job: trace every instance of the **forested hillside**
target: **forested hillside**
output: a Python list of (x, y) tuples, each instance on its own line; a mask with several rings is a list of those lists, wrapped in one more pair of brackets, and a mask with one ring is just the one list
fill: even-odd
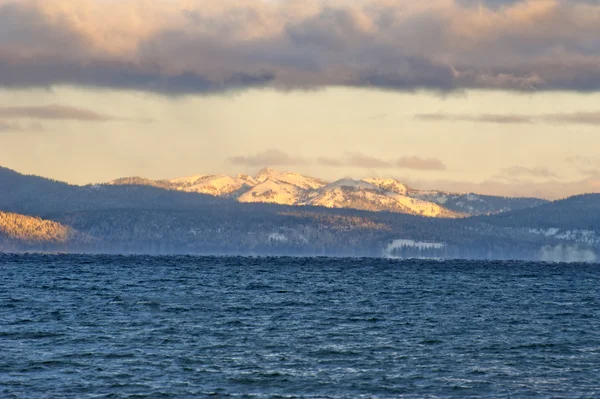
[(230, 200), (203, 194), (164, 190), (160, 188), (148, 186), (122, 186), (100, 185), (76, 186), (36, 176), (26, 176), (5, 168), (0, 168), (0, 210), (36, 216), (47, 217), (57, 214), (76, 211), (106, 209), (185, 209), (189, 210), (212, 204), (223, 203), (228, 203)]
[(518, 210), (510, 213), (483, 217), (475, 219), (486, 223), (498, 226), (516, 227), (574, 229), (600, 230), (600, 194), (587, 194), (572, 197), (539, 206), (535, 208)]
[(68, 226), (54, 221), (28, 216), (0, 211), (0, 251), (25, 251), (29, 250), (36, 251), (73, 251), (86, 250), (95, 241), (92, 237), (84, 233), (82, 233)]
[(157, 187), (129, 185), (79, 187), (33, 176), (24, 176), (6, 169), (0, 169), (0, 208), (3, 212), (0, 250), (53, 250), (122, 253), (159, 253), (222, 254), (382, 256), (492, 259), (548, 259), (567, 260), (596, 259), (596, 253), (600, 253), (600, 195), (585, 195), (539, 206), (495, 215), (455, 219), (432, 218), (393, 212), (372, 212), (354, 209), (239, 202), (210, 195), (167, 190)]
[(0, 235), (6, 238), (11, 239), (32, 242), (64, 242), (70, 237), (70, 228), (64, 226), (59, 223), (42, 219), (35, 217), (30, 217), (12, 213), (8, 213), (0, 211)]

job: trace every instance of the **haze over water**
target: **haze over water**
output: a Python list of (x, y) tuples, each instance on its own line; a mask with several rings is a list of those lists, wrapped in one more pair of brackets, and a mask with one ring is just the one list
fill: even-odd
[(502, 397), (594, 397), (600, 395), (597, 379), (600, 370), (599, 265), (498, 262), (467, 262), (401, 261), (377, 259), (101, 256), (54, 255), (0, 255), (0, 396), (8, 398), (127, 398), (156, 397), (167, 398), (218, 397), (279, 398)]

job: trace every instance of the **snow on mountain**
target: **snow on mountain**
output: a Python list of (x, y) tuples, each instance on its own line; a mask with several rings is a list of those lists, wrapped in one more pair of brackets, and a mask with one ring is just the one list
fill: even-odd
[(388, 195), (397, 201), (399, 205), (411, 210), (412, 213), (424, 216), (433, 217), (444, 217), (449, 218), (462, 217), (466, 215), (445, 208), (435, 203), (395, 193)]
[(407, 195), (408, 191), (408, 187), (400, 182), (394, 179), (372, 178), (367, 178), (362, 180), (373, 185), (379, 188), (388, 192), (396, 193), (402, 195)]
[(207, 178), (205, 177), (209, 177), (212, 175), (193, 175), (195, 176), (182, 177), (178, 178), (170, 179), (168, 181), (176, 185), (181, 186), (190, 186), (195, 184), (203, 179)]
[(276, 170), (268, 167), (261, 169), (254, 178), (258, 183), (261, 183), (271, 178), (275, 178), (276, 177), (281, 173)]
[(236, 179), (241, 180), (245, 182), (250, 186), (254, 186), (259, 183), (255, 180), (255, 178), (246, 174), (238, 174), (237, 176), (236, 174)]
[(181, 191), (203, 193), (218, 196), (227, 196), (240, 190), (247, 187), (252, 187), (252, 184), (246, 179), (235, 177), (235, 178), (225, 175), (200, 175), (184, 178), (178, 178), (169, 180), (176, 188), (176, 189)]
[(303, 193), (303, 190), (294, 185), (283, 182), (273, 178), (270, 178), (261, 182), (237, 198), (239, 202), (258, 202), (282, 204), (289, 205), (293, 205), (297, 204), (299, 199)]
[(288, 172), (286, 173), (282, 173), (276, 176), (276, 179), (282, 182), (293, 185), (302, 189), (307, 190), (314, 190), (323, 187), (327, 184), (325, 181), (318, 179), (310, 177), (304, 176), (298, 173), (292, 173)]
[(312, 196), (302, 205), (322, 206), (332, 208), (348, 208), (375, 211), (387, 211), (432, 217), (447, 217), (452, 218), (461, 216), (460, 214), (448, 210), (438, 205), (433, 203), (412, 198), (398, 194), (384, 191), (366, 182), (359, 182), (348, 179), (344, 179), (327, 186), (320, 190), (318, 194)]
[(438, 204), (450, 210), (471, 215), (480, 215), (500, 213), (516, 210), (530, 208), (547, 203), (548, 201), (536, 198), (514, 198), (485, 195), (469, 193), (470, 194), (451, 193), (434, 190), (419, 190), (409, 189), (407, 195), (411, 197)]
[(325, 181), (315, 178), (305, 176), (298, 173), (290, 172), (280, 172), (271, 168), (264, 168), (256, 175), (254, 179), (257, 183), (261, 183), (267, 180), (277, 180), (297, 187), (304, 190), (314, 190), (324, 186), (328, 183)]
[(324, 190), (328, 191), (329, 190), (334, 190), (337, 188), (343, 188), (364, 189), (371, 190), (376, 189), (376, 186), (363, 180), (363, 181), (356, 180), (349, 178), (344, 178), (333, 182), (324, 187)]
[[(157, 181), (139, 178), (118, 179), (110, 184), (133, 184), (152, 185), (175, 190), (235, 198), (240, 202), (261, 202), (291, 205), (309, 205), (336, 208), (349, 208), (376, 211), (387, 211), (434, 217), (458, 217), (463, 216), (462, 208), (447, 209), (439, 195), (423, 194), (417, 190), (411, 190), (405, 185), (394, 179), (371, 178), (360, 180), (345, 178), (329, 183), (323, 180), (291, 172), (281, 172), (271, 168), (264, 168), (253, 177), (242, 173), (234, 177), (223, 175), (200, 175)], [(428, 199), (434, 197), (437, 201)]]

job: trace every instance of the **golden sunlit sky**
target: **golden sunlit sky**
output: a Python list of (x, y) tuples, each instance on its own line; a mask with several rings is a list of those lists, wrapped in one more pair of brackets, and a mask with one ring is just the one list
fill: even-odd
[(510, 195), (535, 195), (555, 198), (576, 193), (600, 191), (600, 4), (595, 1), (532, 0), (520, 1), (399, 0), (331, 1), (215, 1), (73, 0), (66, 1), (0, 0), (0, 165), (24, 173), (41, 175), (78, 184), (101, 182), (124, 176), (163, 178), (212, 173), (254, 173), (264, 165), (328, 179), (375, 176), (398, 178), (416, 187)]

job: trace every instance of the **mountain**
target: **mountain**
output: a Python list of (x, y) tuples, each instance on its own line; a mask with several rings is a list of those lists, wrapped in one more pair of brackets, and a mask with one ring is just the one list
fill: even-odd
[[(48, 217), (58, 213), (89, 210), (134, 208), (155, 209), (196, 209), (200, 207), (218, 203), (228, 203), (230, 200), (209, 195), (168, 190), (162, 188), (150, 180), (128, 179), (125, 185), (97, 185), (77, 186), (37, 176), (30, 176), (21, 174), (9, 169), (0, 167), (0, 210), (33, 216)], [(131, 185), (132, 180), (137, 183), (147, 181), (147, 185)]]
[(448, 210), (436, 204), (386, 190), (367, 181), (360, 181), (349, 179), (344, 179), (331, 183), (312, 193), (307, 193), (307, 198), (301, 205), (323, 206), (330, 208), (348, 208), (372, 211), (386, 211), (431, 217), (438, 217), (455, 218), (463, 215)]
[(303, 190), (297, 186), (283, 182), (274, 178), (267, 178), (267, 179), (250, 188), (248, 191), (240, 195), (237, 199), (241, 202), (256, 202), (292, 205), (298, 204), (299, 200), (304, 194), (304, 190)]
[(411, 197), (420, 199), (438, 204), (450, 210), (470, 215), (477, 215), (494, 214), (522, 209), (526, 209), (549, 203), (547, 200), (536, 198), (525, 198), (521, 197), (517, 198), (485, 195), (471, 193), (467, 194), (450, 193), (441, 191), (429, 190), (420, 190), (408, 189), (407, 195)]
[[(414, 191), (398, 182), (384, 179), (355, 180), (343, 179), (329, 184), (299, 175), (268, 170), (255, 177), (234, 177), (252, 187), (230, 195), (238, 200), (184, 190), (212, 181), (229, 182), (215, 187), (225, 192), (231, 180), (204, 176), (158, 181), (128, 178), (112, 185), (75, 186), (35, 176), (27, 176), (0, 167), (0, 251), (62, 251), (85, 252), (285, 255), (332, 255), (496, 259), (519, 259), (561, 261), (595, 261), (600, 253), (600, 195), (586, 195), (499, 214), (461, 218), (449, 218), (444, 207), (414, 197)], [(242, 202), (239, 198), (253, 195), (254, 201)], [(280, 205), (286, 201), (294, 205)]]
[(550, 229), (575, 230), (600, 230), (600, 194), (587, 194), (570, 197), (565, 199), (552, 202), (530, 209), (523, 209), (510, 212), (510, 213), (478, 217), (474, 219), (494, 226), (511, 227), (520, 227)]
[(367, 178), (362, 180), (373, 185), (385, 191), (394, 193), (402, 195), (407, 195), (409, 192), (409, 188), (405, 185), (398, 181), (394, 179), (371, 178)]
[(412, 189), (396, 179), (370, 178), (359, 180), (347, 178), (331, 182), (291, 172), (281, 172), (271, 168), (264, 168), (253, 177), (241, 174), (234, 177), (223, 175), (202, 175), (164, 180), (150, 180), (139, 177), (119, 179), (109, 182), (108, 185), (145, 185), (180, 191), (201, 193), (234, 199), (240, 202), (258, 202), (288, 205), (321, 206), (333, 208), (348, 208), (375, 211), (387, 211), (432, 217), (453, 218), (474, 215), (490, 214), (528, 208), (547, 203), (545, 200), (533, 198), (512, 198), (489, 196), (474, 194), (459, 194), (436, 191), (424, 191)]
[(232, 198), (244, 203), (269, 203), (287, 205), (320, 206), (332, 208), (348, 208), (375, 211), (386, 211), (434, 217), (447, 217), (451, 218), (464, 216), (463, 214), (446, 209), (441, 205), (418, 198), (407, 197), (408, 188), (398, 181), (387, 179), (367, 179), (363, 180), (343, 179), (330, 183), (323, 180), (291, 172), (281, 172), (271, 168), (264, 168), (258, 172), (256, 176), (240, 175), (233, 177), (222, 175), (202, 175), (164, 180), (150, 180), (139, 177), (123, 178), (106, 183), (111, 186), (140, 185), (164, 188), (164, 189), (208, 194), (223, 197)]
[[(418, 257), (482, 259), (511, 259), (561, 261), (595, 261), (600, 253), (600, 224), (594, 230), (552, 229), (539, 228), (526, 222), (514, 227), (490, 223), (489, 217), (474, 217), (461, 219), (428, 218), (399, 213), (362, 211), (355, 209), (289, 206), (261, 203), (232, 203), (216, 204), (192, 210), (139, 209), (89, 210), (55, 215), (55, 221), (94, 237), (86, 251), (102, 252), (234, 254), (247, 255), (313, 255)], [(514, 220), (513, 212), (498, 217)]]
[(200, 176), (172, 179), (167, 182), (177, 190), (181, 191), (207, 194), (217, 196), (222, 196), (227, 197), (242, 189), (251, 187), (256, 184), (254, 180), (250, 178), (236, 177), (232, 177), (224, 175), (202, 175)]

